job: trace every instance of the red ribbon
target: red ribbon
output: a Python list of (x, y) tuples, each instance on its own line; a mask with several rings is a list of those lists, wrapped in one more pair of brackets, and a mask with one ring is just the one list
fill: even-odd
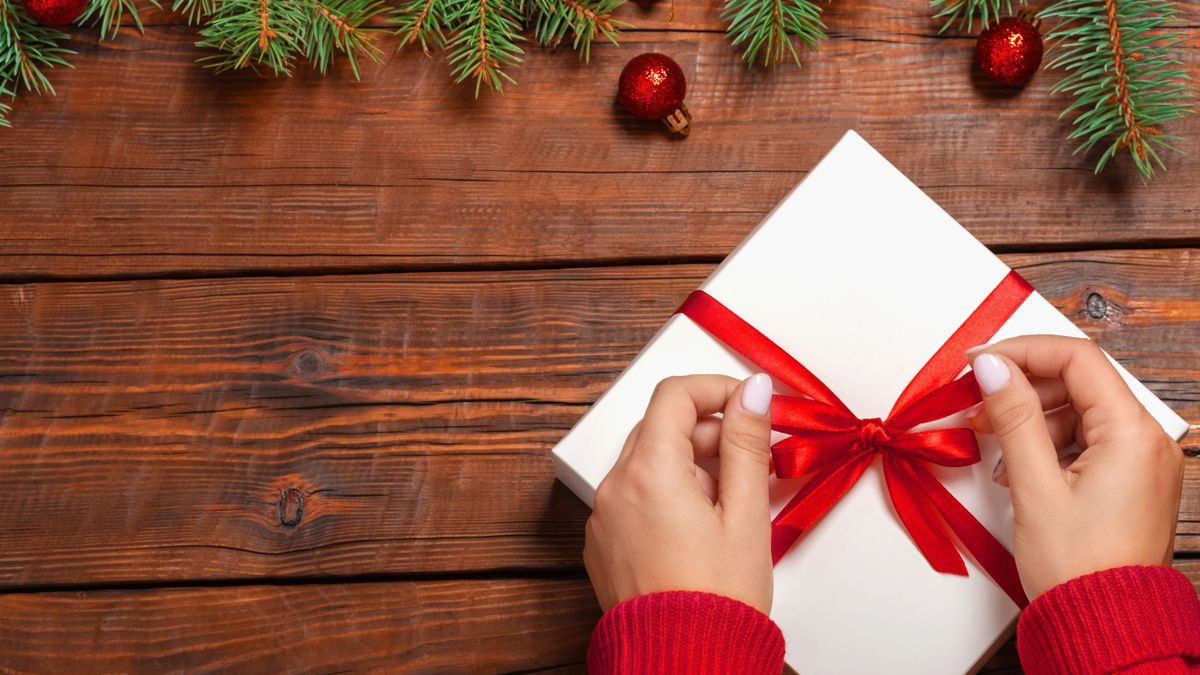
[(937, 479), (922, 462), (951, 467), (968, 466), (981, 460), (974, 432), (962, 427), (913, 432), (911, 427), (942, 419), (982, 400), (973, 372), (955, 379), (966, 365), (966, 349), (987, 342), (1032, 292), (1032, 286), (1012, 270), (917, 373), (899, 397), (886, 419), (859, 419), (821, 380), (767, 337), (702, 290), (693, 292), (678, 310), (730, 348), (806, 397), (775, 395), (772, 405), (772, 427), (791, 435), (772, 447), (775, 472), (781, 478), (811, 477), (772, 521), (772, 553), (775, 563), (846, 494), (878, 454), (881, 458), (891, 501), (902, 524), (931, 566), (938, 571), (966, 576), (967, 568), (954, 543), (954, 537), (1020, 608), (1028, 604), (1011, 554)]

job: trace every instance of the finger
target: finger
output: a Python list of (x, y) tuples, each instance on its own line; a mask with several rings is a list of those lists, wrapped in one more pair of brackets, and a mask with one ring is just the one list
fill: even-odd
[[(1044, 412), (1048, 429), (1055, 448), (1060, 449), (1077, 441), (1076, 434), (1079, 418), (1074, 409), (1068, 406), (1063, 406), (1055, 410)], [(983, 434), (993, 434), (994, 430), (990, 418), (982, 408), (979, 412), (967, 420), (974, 431)]]
[(691, 375), (665, 378), (656, 388), (648, 406), (637, 441), (631, 450), (631, 456), (662, 454), (673, 454), (693, 462), (691, 439), (692, 432), (700, 418), (721, 411), (730, 395), (739, 383), (736, 379), (721, 375)]
[(642, 425), (642, 421), (638, 421), (630, 432), (619, 454), (614, 466), (621, 463), (629, 457), (632, 449), (640, 436)]
[(770, 438), (771, 433), (769, 411), (772, 393), (772, 381), (768, 375), (761, 373), (748, 378), (729, 399), (724, 411), (719, 446), (720, 469), (718, 485), (719, 499), (722, 509), (734, 519), (744, 523), (769, 523), (768, 467), (770, 460)]
[[(1077, 414), (1072, 408), (1065, 406), (1046, 414), (1046, 423), (1053, 444), (1056, 450), (1059, 461), (1060, 468), (1065, 468), (1064, 462), (1069, 465), (1071, 457), (1080, 452), (1080, 448), (1076, 444), (1076, 437), (1079, 419)], [(993, 470), (993, 480), (1005, 487), (1009, 486), (1006, 467), (1002, 456)]]
[(708, 471), (697, 465), (693, 465), (693, 470), (699, 486), (701, 490), (710, 501), (715, 504), (718, 500), (718, 492), (717, 481)]
[(709, 416), (699, 420), (693, 430), (691, 438), (695, 457), (716, 457), (718, 454), (722, 420), (716, 417)]
[[(1070, 402), (1067, 394), (1065, 385), (1061, 380), (1057, 379), (1034, 377), (1027, 377), (1037, 393), (1042, 410), (1051, 411), (1059, 408)], [(980, 433), (993, 433), (990, 422), (990, 418), (983, 414), (981, 408), (977, 412), (968, 417), (968, 421), (974, 430)]]
[(1057, 462), (1057, 456), (1037, 394), (1020, 368), (1008, 358), (988, 352), (974, 356), (973, 369), (984, 398), (984, 409), (990, 419), (1006, 464), (1011, 486), (1014, 508), (1020, 509), (1030, 505), (1044, 506), (1049, 500), (1056, 499), (1066, 490), (1066, 483)]
[(1141, 406), (1102, 350), (1092, 340), (1048, 335), (1036, 335), (1011, 338), (986, 347), (986, 353), (1001, 354), (1033, 377), (1062, 380), (1072, 403), (1081, 414), (1098, 407), (1105, 409), (1105, 416), (1109, 417), (1126, 413), (1140, 413)]

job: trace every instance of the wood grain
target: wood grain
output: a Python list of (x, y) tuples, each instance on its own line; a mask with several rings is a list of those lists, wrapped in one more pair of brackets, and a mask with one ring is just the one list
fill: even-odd
[[(389, 672), (490, 672), (550, 669), (554, 672), (582, 672), (587, 642), (599, 613), (587, 579), (539, 580), (432, 581), (116, 590), (0, 595), (0, 670), (58, 672), (164, 672), (233, 671), (342, 672), (352, 670), (385, 670)], [(990, 674), (1020, 672), (1013, 639), (980, 672)], [(1181, 560), (1175, 565), (1200, 587), (1200, 567), (1195, 560)]]
[[(341, 72), (327, 79), (303, 70), (294, 78), (264, 79), (248, 73), (214, 76), (196, 64), (193, 29), (168, 23), (100, 45), (81, 33), (75, 70), (55, 73), (59, 97), (21, 97), (12, 116), (15, 130), (0, 132), (0, 279), (184, 276), (535, 266), (669, 260), (715, 260), (729, 251), (850, 127), (856, 129), (984, 242), (1008, 250), (1150, 244), (1197, 245), (1200, 208), (1195, 163), (1175, 157), (1171, 170), (1143, 188), (1127, 165), (1095, 178), (1090, 157), (1075, 157), (1063, 138), (1070, 122), (1055, 120), (1063, 102), (1048, 95), (1049, 73), (1015, 95), (988, 84), (970, 68), (971, 37), (937, 35), (924, 6), (892, 1), (877, 7), (855, 2), (833, 3), (827, 17), (834, 35), (801, 69), (782, 68), (775, 74), (746, 70), (713, 21), (717, 4), (680, 5), (677, 28), (631, 32), (621, 48), (597, 45), (590, 65), (578, 66), (572, 53), (531, 49), (511, 92), (474, 101), (468, 87), (451, 87), (445, 62), (408, 51), (366, 68), (362, 83)], [(671, 52), (691, 77), (688, 101), (697, 130), (686, 142), (672, 141), (658, 125), (635, 122), (617, 108), (612, 92), (619, 70), (633, 54), (651, 49)], [(1183, 2), (1190, 43), (1200, 30), (1200, 9)], [(1200, 137), (1200, 117), (1192, 116), (1171, 129), (1184, 137)], [(1195, 72), (1198, 51), (1191, 49), (1184, 65)]]
[[(3, 587), (529, 569), (578, 569), (585, 508), (554, 480), (547, 452), (624, 367), (679, 302), (712, 268), (705, 264), (488, 273), (424, 273), (330, 277), (23, 284), (0, 286), (0, 481), (7, 486), (0, 507), (0, 583)], [(1004, 258), (1190, 421), (1200, 420), (1199, 301), (1190, 282), (1200, 276), (1200, 251), (1179, 249), (1009, 255)], [(1179, 550), (1200, 550), (1200, 463), (1191, 460), (1178, 540)]]
[(478, 581), (432, 581), (96, 591), (64, 593), (0, 595), (0, 672), (294, 672), (317, 673), (358, 671), (483, 673), (545, 668), (581, 661), (599, 611), (587, 580), (494, 580)]

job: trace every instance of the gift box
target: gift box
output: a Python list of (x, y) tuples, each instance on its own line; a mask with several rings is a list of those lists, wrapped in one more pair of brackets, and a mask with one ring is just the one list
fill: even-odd
[[(800, 418), (819, 406), (815, 418), (863, 422), (864, 434), (908, 434), (907, 446), (920, 445), (918, 433), (966, 425), (960, 407), (942, 405), (974, 386), (961, 355), (966, 346), (1026, 334), (1085, 335), (982, 245), (852, 130), (728, 257), (668, 321), (623, 374), (552, 451), (559, 478), (589, 505), (632, 428), (641, 417), (657, 382), (673, 374), (720, 373), (742, 379), (763, 369), (748, 357), (798, 361), (784, 377), (775, 371), (776, 394), (790, 395)], [(772, 478), (773, 547), (777, 556), (772, 617), (785, 633), (788, 665), (802, 673), (961, 673), (979, 666), (1009, 634), (1023, 601), (1011, 559), (1012, 511), (1008, 491), (990, 479), (1000, 451), (993, 437), (979, 436), (977, 462), (968, 463), (918, 456), (886, 466), (878, 454), (855, 467), (837, 463), (803, 478)], [(1133, 393), (1174, 439), (1183, 437), (1187, 424), (1118, 365)], [(958, 539), (931, 541), (918, 525), (930, 510), (948, 523)], [(962, 440), (963, 430), (938, 437), (951, 447)], [(945, 545), (966, 554), (945, 562)], [(780, 529), (781, 517), (800, 525)], [(958, 564), (966, 574), (941, 571)], [(819, 477), (832, 488), (813, 488)], [(776, 346), (784, 354), (762, 355)], [(841, 495), (837, 483), (853, 485)], [(806, 397), (838, 399), (812, 403)], [(789, 435), (776, 431), (774, 442)]]

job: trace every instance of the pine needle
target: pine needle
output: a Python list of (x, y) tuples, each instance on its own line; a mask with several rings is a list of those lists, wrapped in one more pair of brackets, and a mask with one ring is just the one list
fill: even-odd
[(782, 62), (789, 57), (799, 67), (800, 57), (791, 38), (795, 36), (810, 49), (814, 49), (818, 41), (826, 38), (820, 6), (810, 0), (726, 0), (722, 18), (730, 22), (727, 31), (731, 37), (733, 46), (743, 45), (743, 60), (751, 64), (758, 62), (767, 67)]
[(959, 29), (969, 33), (973, 30), (975, 21), (978, 20), (981, 27), (985, 27), (994, 21), (1013, 13), (1011, 0), (931, 0), (931, 7), (935, 10), (934, 19), (944, 20), (938, 32), (943, 32), (956, 23)]
[[(35, 93), (56, 93), (45, 71), (58, 66), (71, 67), (64, 57), (75, 52), (59, 45), (69, 37), (57, 29), (40, 25), (25, 12), (24, 7), (9, 0), (0, 0), (0, 84), (1, 94), (10, 98), (15, 96), (18, 88)], [(5, 103), (5, 112), (10, 107)]]
[(569, 33), (573, 35), (572, 48), (580, 53), (580, 60), (590, 61), (590, 45), (597, 35), (606, 39), (614, 45), (618, 44), (619, 30), (630, 26), (611, 17), (613, 13), (626, 0), (536, 0), (532, 8), (534, 37), (543, 46), (556, 48)]
[(523, 50), (515, 43), (523, 39), (508, 0), (458, 0), (450, 16), (450, 23), (459, 31), (448, 43), (450, 65), (454, 82), (461, 82), (469, 78), (475, 79), (475, 96), (478, 97), (481, 85), (486, 82), (494, 91), (502, 91), (504, 82), (515, 83), (514, 79), (505, 72), (504, 68), (517, 65), (522, 62)]
[(401, 37), (398, 49), (402, 49), (415, 41), (419, 41), (424, 52), (428, 55), (431, 46), (437, 48), (443, 48), (446, 43), (451, 10), (450, 6), (451, 0), (406, 0), (398, 5), (389, 21), (392, 25), (396, 25), (395, 34)]
[(1047, 68), (1064, 70), (1067, 74), (1050, 89), (1073, 99), (1059, 117), (1075, 115), (1070, 139), (1080, 140), (1076, 153), (1088, 151), (1097, 146), (1104, 147), (1094, 168), (1098, 174), (1119, 151), (1126, 150), (1144, 181), (1152, 177), (1157, 168), (1166, 169), (1159, 150), (1179, 151), (1172, 144), (1178, 138), (1164, 132), (1162, 126), (1191, 112), (1191, 92), (1185, 84), (1188, 77), (1179, 55), (1183, 37), (1171, 28), (1178, 10), (1170, 0), (1061, 0), (1043, 11), (1040, 16), (1059, 22), (1047, 37), (1053, 56)]
[[(144, 33), (144, 28), (140, 18), (136, 3), (132, 0), (89, 0), (88, 4), (84, 11), (75, 22), (81, 25), (97, 25), (99, 29), (99, 36), (102, 41), (115, 36), (122, 26), (124, 16), (127, 12), (139, 33)], [(158, 0), (148, 0), (155, 8), (160, 7)]]

